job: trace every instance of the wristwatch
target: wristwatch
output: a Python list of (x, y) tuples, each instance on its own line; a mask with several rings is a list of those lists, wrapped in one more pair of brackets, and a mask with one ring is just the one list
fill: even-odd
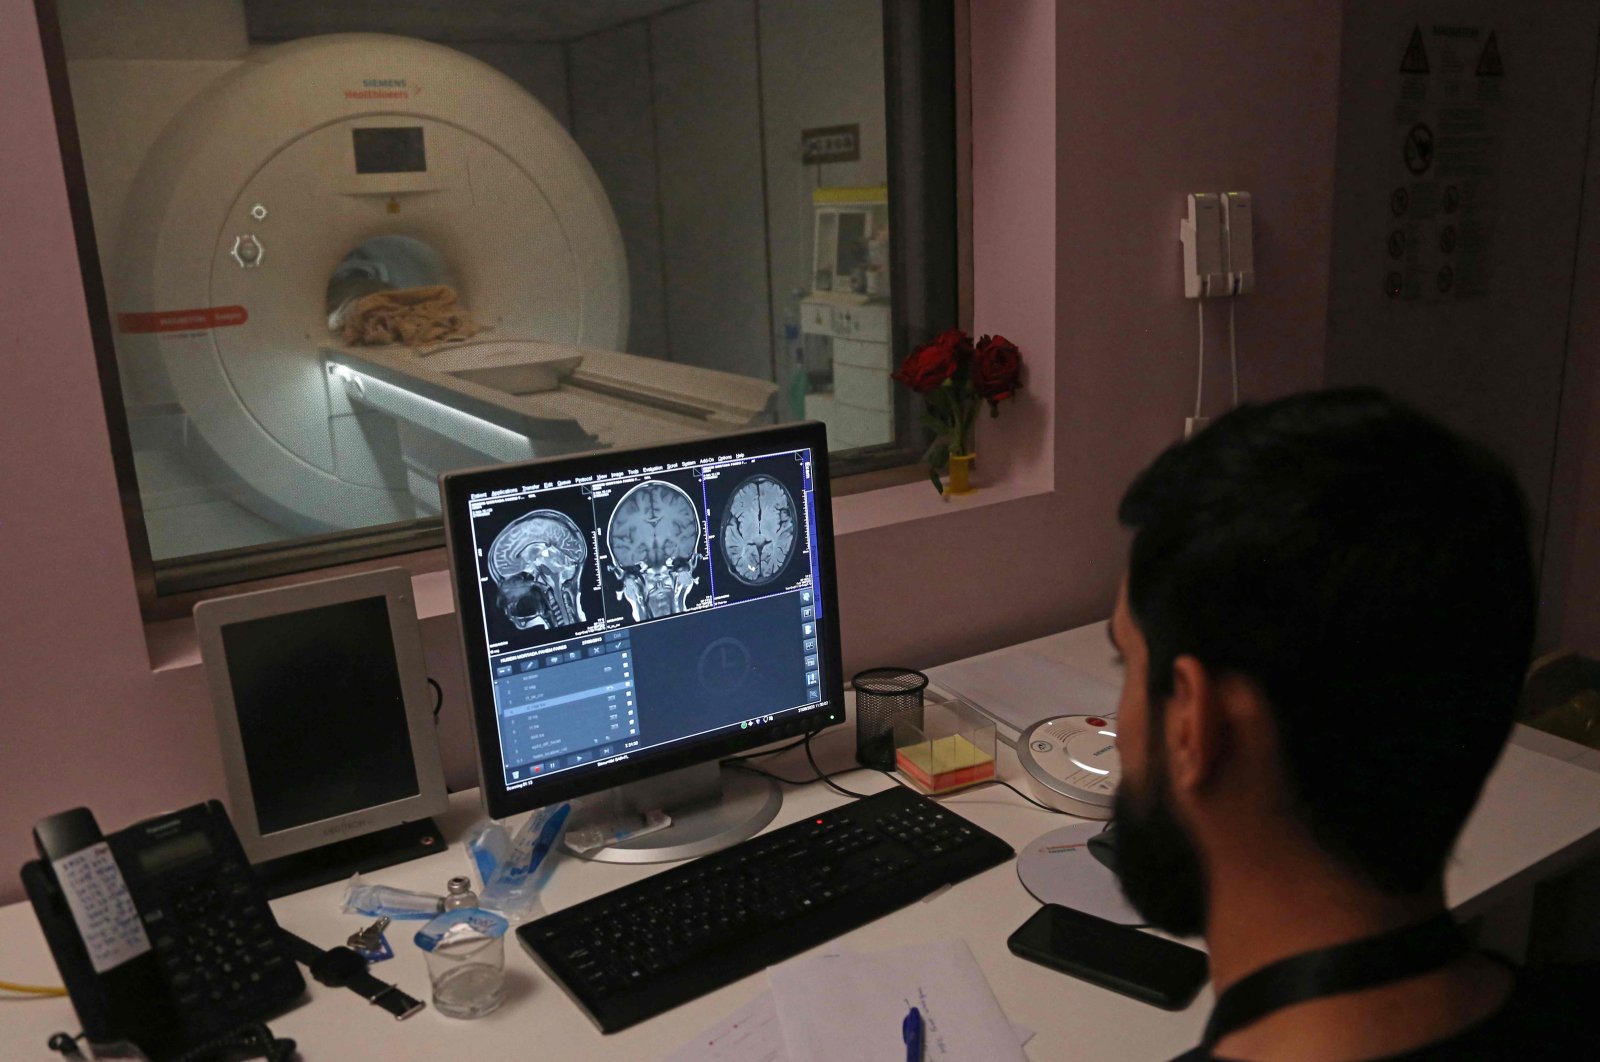
[(424, 1009), (425, 1004), (402, 991), (396, 986), (377, 979), (369, 972), (367, 960), (357, 952), (345, 946), (323, 949), (280, 927), (282, 938), (291, 955), (307, 969), (315, 980), (331, 987), (346, 987), (368, 1001), (392, 1014), (396, 1020), (403, 1020)]

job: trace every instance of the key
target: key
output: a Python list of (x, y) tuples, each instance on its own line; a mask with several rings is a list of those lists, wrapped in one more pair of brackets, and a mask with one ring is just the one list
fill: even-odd
[(380, 917), (376, 922), (369, 926), (352, 934), (348, 939), (347, 946), (354, 950), (361, 951), (376, 951), (380, 946), (381, 935), (391, 922), (389, 917)]

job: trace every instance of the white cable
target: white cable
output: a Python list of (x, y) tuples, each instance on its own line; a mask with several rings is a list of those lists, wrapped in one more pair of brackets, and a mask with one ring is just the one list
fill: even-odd
[(1230, 296), (1228, 304), (1229, 308), (1229, 347), (1232, 383), (1232, 400), (1235, 407), (1239, 404), (1239, 382), (1235, 335), (1235, 319), (1234, 314), (1236, 296)]
[(1204, 328), (1203, 309), (1204, 301), (1203, 297), (1196, 300), (1199, 341), (1198, 342), (1198, 363), (1196, 403), (1194, 417), (1198, 420), (1202, 414), (1202, 407), (1204, 372)]

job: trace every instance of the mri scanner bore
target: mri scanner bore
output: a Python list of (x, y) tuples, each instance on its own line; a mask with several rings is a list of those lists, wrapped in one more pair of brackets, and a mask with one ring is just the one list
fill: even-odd
[[(629, 290), (622, 240), (606, 193), (580, 149), (546, 108), (505, 75), (450, 48), (407, 37), (336, 33), (200, 63), (168, 64), (151, 80), (188, 78), (181, 92), (118, 94), (110, 84), (142, 61), (70, 63), (75, 92), (99, 108), (83, 133), (86, 151), (122, 152), (123, 165), (86, 165), (102, 231), (117, 350), (153, 555), (157, 560), (292, 538), (428, 520), (438, 515), (437, 474), (448, 468), (706, 435), (754, 423), (768, 411), (772, 382), (627, 354)], [(582, 605), (547, 585), (570, 552), (554, 519), (524, 528), (502, 594), (516, 620), (547, 625), (582, 616)], [(201, 480), (220, 491), (239, 518), (207, 522), (188, 485)], [(144, 130), (149, 147), (134, 165), (128, 130)], [(179, 100), (157, 117), (151, 99)], [(139, 446), (157, 436), (182, 447)], [(649, 608), (655, 591), (639, 591), (639, 608)]]

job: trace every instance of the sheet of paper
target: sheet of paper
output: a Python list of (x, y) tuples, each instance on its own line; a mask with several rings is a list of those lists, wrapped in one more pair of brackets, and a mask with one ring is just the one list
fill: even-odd
[(789, 1058), (785, 1051), (783, 1036), (772, 993), (763, 992), (728, 1018), (710, 1027), (667, 1058), (665, 1062), (788, 1062)]
[(768, 975), (790, 1062), (868, 1062), (905, 1056), (901, 1025), (911, 1006), (920, 1009), (924, 1023), (924, 1057), (929, 1062), (983, 1059), (987, 1062), (1022, 1062), (1025, 1058), (1018, 1040), (1019, 1031), (1008, 1021), (965, 941), (951, 939), (871, 954), (832, 954), (801, 958), (769, 968)]
[(150, 943), (121, 873), (106, 843), (101, 842), (53, 862), (51, 866), (62, 889), (96, 972), (103, 973), (151, 949)]
[(1120, 689), (1124, 672), (1108, 633), (1109, 621), (1102, 621), (1019, 644), (1017, 648), (1037, 656), (1068, 666)]
[(963, 698), (1003, 725), (1017, 732), (1041, 720), (1069, 714), (1114, 714), (1118, 706), (1120, 683), (1030, 650), (1025, 646), (1016, 646), (927, 670), (932, 681)]
[[(761, 994), (726, 1019), (713, 1025), (665, 1059), (665, 1062), (790, 1062), (784, 1043), (773, 995), (770, 991)], [(1013, 1022), (1011, 1026), (1019, 1046), (1025, 1046), (1036, 1033), (1032, 1029)]]

